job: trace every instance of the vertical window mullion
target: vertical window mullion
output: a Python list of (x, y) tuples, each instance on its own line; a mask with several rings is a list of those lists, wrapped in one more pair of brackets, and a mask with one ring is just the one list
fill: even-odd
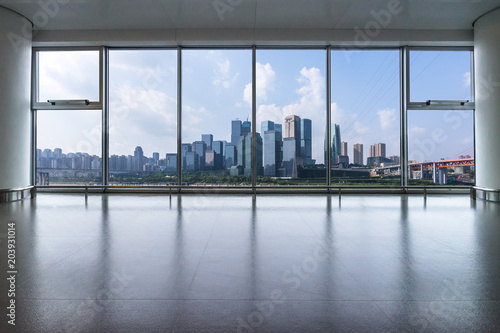
[(331, 186), (331, 122), (331, 92), (331, 79), (332, 81), (331, 72), (331, 46), (328, 46), (326, 52), (327, 50), (326, 61), (326, 91), (326, 125), (327, 151), (325, 163), (326, 179), (327, 186)]
[(256, 130), (257, 126), (256, 121), (256, 83), (257, 85), (256, 78), (256, 47), (257, 46), (253, 45), (252, 50), (252, 126), (252, 184), (252, 188), (255, 194), (257, 171), (257, 150), (256, 143), (257, 145), (256, 134)]
[(180, 186), (182, 185), (182, 123), (182, 50), (181, 46), (178, 46), (177, 51), (177, 185)]
[(101, 157), (102, 165), (102, 185), (109, 185), (109, 49), (104, 47), (100, 51), (100, 73), (101, 77), (100, 84), (100, 99), (102, 103), (102, 159)]
[(409, 77), (409, 51), (407, 47), (402, 47), (400, 53), (400, 106), (401, 104), (400, 110), (401, 114), (400, 119), (400, 158), (401, 180), (401, 186), (405, 187), (408, 186), (408, 130), (407, 118), (408, 104), (410, 100)]

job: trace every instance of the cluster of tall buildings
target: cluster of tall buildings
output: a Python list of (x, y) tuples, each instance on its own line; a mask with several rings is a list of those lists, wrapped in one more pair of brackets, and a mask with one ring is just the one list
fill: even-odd
[[(229, 169), (231, 175), (252, 175), (252, 146), (255, 140), (257, 175), (271, 177), (297, 177), (299, 166), (316, 165), (316, 160), (312, 159), (312, 121), (306, 118), (302, 119), (296, 115), (289, 115), (284, 118), (283, 125), (269, 120), (261, 122), (261, 131), (257, 133), (253, 141), (251, 121), (231, 120), (231, 137), (230, 141), (214, 139), (212, 134), (202, 134), (200, 140), (189, 143), (181, 143), (181, 161), (182, 171), (189, 172)], [(110, 172), (149, 172), (164, 171), (170, 173), (176, 173), (178, 162), (176, 153), (167, 153), (163, 159), (158, 152), (153, 152), (152, 157), (145, 157), (142, 147), (138, 146), (134, 151), (133, 155), (111, 155), (109, 159), (109, 166)], [(56, 148), (53, 152), (49, 149), (37, 150), (37, 168), (99, 170), (102, 164), (101, 157), (84, 153), (72, 153), (64, 154), (60, 148)], [(341, 168), (349, 168), (348, 143), (341, 140), (340, 126), (334, 123), (331, 128), (331, 157), (332, 165)], [(368, 165), (399, 164), (399, 156), (386, 157), (386, 143), (377, 143), (369, 147)], [(364, 165), (363, 152), (363, 144), (358, 143), (353, 145), (353, 164)], [(325, 138), (324, 156), (326, 161), (327, 155), (327, 147)]]
[[(340, 168), (347, 168), (350, 164), (348, 153), (348, 143), (341, 140), (340, 126), (337, 124), (333, 124), (331, 128), (331, 157), (332, 165), (336, 165)], [(374, 165), (378, 166), (383, 165), (396, 165), (400, 163), (399, 156), (394, 156), (386, 157), (386, 143), (378, 143), (369, 146), (369, 157), (367, 158), (366, 165)], [(352, 163), (356, 165), (365, 165), (364, 161), (363, 144), (357, 142), (353, 147)], [(327, 155), (326, 150), (326, 143), (325, 146), (325, 159)]]
[(43, 150), (39, 149), (36, 150), (36, 163), (38, 168), (57, 169), (91, 170), (100, 170), (102, 165), (101, 162), (101, 158), (95, 155), (90, 155), (87, 153), (70, 153), (64, 154), (60, 148), (55, 148), (54, 150), (48, 149)]
[[(265, 120), (261, 124), (261, 132), (256, 132), (255, 142), (257, 175), (262, 175), (270, 177), (297, 177), (297, 165), (312, 164), (316, 163), (312, 158), (312, 123), (310, 119), (303, 119), (294, 115), (284, 118), (284, 125)], [(213, 141), (213, 134), (203, 134), (200, 141), (196, 141), (190, 144), (182, 144), (182, 165), (183, 171), (229, 169), (231, 175), (252, 175), (252, 148), (253, 140), (250, 121), (232, 120), (231, 125), (231, 141)]]
[(400, 165), (400, 160), (399, 156), (394, 156), (386, 157), (386, 143), (378, 143), (374, 145), (370, 145), (369, 150), (369, 156), (367, 160), (367, 165), (374, 165), (379, 166), (383, 165), (385, 166), (392, 165)]

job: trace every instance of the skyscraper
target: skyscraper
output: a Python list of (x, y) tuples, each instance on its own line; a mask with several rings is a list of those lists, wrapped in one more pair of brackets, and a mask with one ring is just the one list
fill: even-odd
[(370, 153), (369, 157), (386, 157), (386, 144), (384, 143), (378, 143), (374, 145), (370, 145)]
[(176, 172), (177, 170), (177, 154), (175, 153), (167, 153), (166, 156), (166, 172)]
[(223, 168), (224, 161), (223, 156), (224, 158), (224, 145), (223, 141), (213, 141), (212, 144), (212, 149), (215, 153), (214, 169), (219, 169)]
[(353, 145), (353, 162), (354, 164), (363, 165), (363, 144), (358, 144), (360, 143)]
[(309, 119), (301, 119), (300, 132), (300, 144), (301, 148), (300, 151), (300, 155), (305, 165), (315, 164), (312, 160), (312, 121)]
[(242, 123), (240, 120), (233, 120), (231, 123), (231, 144), (236, 147), (238, 144), (239, 139), (241, 135)]
[(144, 161), (144, 157), (142, 148), (139, 146), (138, 145), (135, 149), (134, 154), (134, 162), (133, 171), (142, 171), (143, 169)]
[(231, 144), (227, 144), (225, 148), (225, 168), (228, 169), (232, 167), (237, 165), (237, 151), (236, 146), (235, 146)]
[[(293, 139), (295, 144), (294, 157), (296, 163), (298, 159), (302, 160), (301, 151), (301, 117), (294, 115), (289, 115), (285, 117), (284, 129), (283, 134), (283, 139), (287, 138), (288, 139)], [(289, 145), (291, 140), (287, 140)]]
[(281, 131), (277, 131), (276, 128), (275, 123), (271, 121), (262, 122), (261, 128), (263, 136), (263, 154), (264, 176), (273, 177), (278, 175), (277, 172), (281, 166), (282, 152), (282, 135)]
[(205, 142), (206, 146), (206, 150), (212, 150), (213, 136), (212, 134), (202, 134), (202, 141)]
[(377, 143), (375, 146), (375, 156), (378, 156), (386, 158), (386, 144), (384, 143)]
[(283, 138), (295, 138), (300, 140), (300, 128), (301, 120), (299, 116), (293, 115), (289, 115), (285, 117), (285, 121), (283, 134)]
[[(332, 166), (336, 163), (336, 157), (340, 155), (341, 155), (341, 139), (340, 126), (337, 124), (332, 124), (331, 129), (331, 154), (330, 158)], [(326, 132), (325, 135), (325, 148), (324, 146), (325, 154), (324, 152), (325, 160), (325, 165), (326, 163), (327, 153), (326, 136)]]
[(261, 131), (262, 135), (267, 131), (274, 130), (275, 128), (275, 123), (272, 121), (264, 121), (262, 122), (261, 123)]
[(156, 165), (159, 160), (159, 153), (157, 152), (153, 152), (153, 159), (154, 163), (152, 164)]
[(62, 149), (60, 148), (55, 148), (53, 153), (53, 157), (56, 158), (62, 158)]
[(340, 125), (334, 124), (332, 126), (332, 154), (334, 154), (334, 157), (341, 155), (341, 140)]
[(195, 164), (198, 167), (197, 170), (204, 170), (205, 165), (205, 161), (206, 143), (203, 141), (196, 141), (194, 142), (193, 143), (193, 149), (192, 149), (196, 154), (196, 158), (197, 160)]
[(247, 121), (245, 121), (242, 123), (241, 130), (241, 136), (244, 136), (252, 131), (251, 128), (251, 122)]
[[(252, 175), (252, 133), (248, 133), (244, 136), (241, 136), (238, 143), (237, 153), (238, 155), (238, 164), (244, 168), (244, 175)], [(256, 159), (257, 175), (263, 175), (263, 170), (262, 147), (262, 138), (260, 134), (256, 132)]]
[(199, 159), (197, 154), (193, 151), (188, 151), (190, 152), (186, 152), (185, 159), (185, 171), (195, 171), (199, 170)]
[(211, 170), (215, 169), (215, 159), (216, 153), (212, 150), (207, 150), (205, 153), (205, 169), (207, 170)]
[(344, 156), (348, 156), (348, 143), (343, 141), (341, 143), (341, 153), (340, 155)]
[(375, 157), (375, 145), (370, 145), (369, 148), (369, 157)]
[(282, 168), (287, 171), (284, 172), (287, 173), (283, 176), (290, 177), (297, 177), (297, 158), (298, 152), (295, 138), (283, 138), (283, 148)]
[(187, 152), (192, 152), (192, 144), (184, 143), (182, 143), (181, 146), (181, 150), (182, 166), (182, 170), (185, 170), (186, 172), (186, 156)]

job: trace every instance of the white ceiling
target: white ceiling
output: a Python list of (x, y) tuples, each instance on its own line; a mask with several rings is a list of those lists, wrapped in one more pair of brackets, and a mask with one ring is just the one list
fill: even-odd
[[(0, 5), (18, 12), (34, 22), (36, 29), (43, 30), (151, 29), (353, 29), (357, 27), (364, 29), (367, 23), (377, 21), (372, 13), (387, 9), (389, 3), (398, 3), (398, 0), (17, 0), (0, 0)], [(384, 29), (471, 29), (475, 19), (494, 8), (500, 6), (500, 0), (400, 0), (402, 12), (391, 16)], [(215, 7), (218, 3), (228, 9), (219, 15)], [(45, 10), (40, 4), (49, 4)]]

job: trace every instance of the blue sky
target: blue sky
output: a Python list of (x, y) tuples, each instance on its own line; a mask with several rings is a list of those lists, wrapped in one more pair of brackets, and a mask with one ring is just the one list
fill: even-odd
[[(111, 50), (110, 56), (110, 154), (131, 155), (136, 145), (142, 146), (146, 157), (157, 151), (163, 156), (176, 150), (177, 69), (177, 50)], [(354, 143), (363, 143), (365, 162), (370, 144), (382, 142), (387, 144), (387, 155), (399, 155), (399, 50), (348, 51), (339, 49), (332, 52), (332, 122), (340, 124), (342, 140), (348, 142), (350, 157)], [(183, 53), (183, 83), (182, 87), (183, 109), (183, 142), (192, 142), (201, 138), (201, 134), (214, 134), (214, 140), (230, 140), (230, 122), (234, 119), (251, 119), (251, 50), (216, 50), (186, 49)], [(292, 114), (311, 119), (313, 124), (313, 158), (323, 164), (323, 158), (326, 106), (326, 56), (324, 50), (259, 50), (257, 54), (257, 131), (260, 132), (260, 121), (267, 120), (282, 122), (286, 115)], [(462, 151), (472, 155), (473, 137), (472, 112), (409, 111), (409, 158), (432, 160), (453, 157)], [(470, 52), (414, 51), (411, 55), (411, 101), (424, 101), (428, 99), (470, 99)], [(40, 56), (40, 99), (96, 99), (98, 90), (98, 52), (50, 52)], [(100, 112), (52, 112), (40, 111), (38, 122), (38, 148), (62, 148), (64, 152), (86, 151), (100, 156)]]

